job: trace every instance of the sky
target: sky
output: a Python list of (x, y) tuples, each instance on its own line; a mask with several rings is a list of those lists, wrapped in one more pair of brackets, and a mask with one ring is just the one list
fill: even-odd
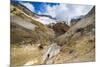
[(73, 18), (77, 17), (78, 16), (85, 15), (86, 14), (92, 9), (93, 5), (85, 5), (73, 4), (59, 3), (54, 3), (40, 2), (36, 2), (22, 1), (18, 1), (18, 2), (26, 7), (33, 12), (38, 13), (36, 14), (40, 14), (44, 15), (42, 14), (46, 15), (50, 15), (52, 17), (57, 19), (58, 20), (62, 20), (60, 21), (64, 20), (62, 21), (68, 21), (68, 22)]

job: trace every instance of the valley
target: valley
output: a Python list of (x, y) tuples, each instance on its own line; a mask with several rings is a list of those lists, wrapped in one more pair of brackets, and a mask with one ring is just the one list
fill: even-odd
[[(11, 65), (12, 67), (19, 66), (39, 65), (48, 64), (59, 64), (63, 63), (63, 64), (67, 63), (82, 62), (90, 62), (95, 61), (95, 7), (92, 8), (86, 15), (82, 16), (82, 17), (80, 20), (76, 19), (74, 19), (78, 21), (71, 21), (73, 22), (72, 25), (68, 25), (66, 22), (62, 21), (58, 21), (50, 16), (44, 15), (39, 15), (35, 13), (34, 13), (22, 5), (20, 4), (11, 4), (11, 15), (10, 13), (11, 21), (11, 31), (10, 29), (11, 35)], [(46, 23), (44, 22), (49, 23), (50, 20), (50, 24), (44, 24)]]

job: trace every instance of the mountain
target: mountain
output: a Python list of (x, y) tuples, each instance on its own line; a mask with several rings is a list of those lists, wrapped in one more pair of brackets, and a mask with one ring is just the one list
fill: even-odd
[[(95, 7), (93, 7), (85, 17), (80, 20), (75, 24), (71, 27), (69, 29), (66, 33), (62, 35), (57, 37), (56, 40), (57, 44), (61, 46), (62, 47), (61, 50), (62, 53), (58, 55), (61, 55), (58, 57), (55, 57), (59, 59), (60, 58), (67, 60), (65, 61), (64, 61), (66, 63), (71, 62), (90, 61), (95, 61)], [(63, 63), (63, 61), (64, 60), (55, 60), (56, 62), (54, 63), (60, 63), (62, 61)], [(68, 57), (70, 57), (70, 59), (68, 58), (63, 58), (66, 53), (68, 53), (67, 56)], [(72, 61), (71, 59), (72, 57)]]
[(27, 14), (33, 17), (38, 21), (44, 24), (55, 23), (57, 23), (56, 18), (54, 18), (49, 15), (44, 15), (35, 13), (30, 10), (26, 7), (19, 3), (12, 3), (12, 4)]
[[(83, 17), (85, 18), (83, 18), (71, 27), (70, 28), (65, 34), (58, 37), (58, 39), (63, 39), (61, 40), (65, 41), (67, 37), (70, 37), (76, 33), (77, 33), (77, 30), (80, 29), (84, 29), (83, 32), (86, 32), (87, 29), (85, 28), (91, 29), (91, 30), (95, 28), (95, 12), (94, 8), (96, 7), (93, 7), (89, 13), (85, 16)], [(88, 32), (90, 32), (89, 30)], [(91, 28), (88, 28), (89, 27)], [(60, 41), (59, 40), (59, 42), (60, 42)]]
[[(11, 18), (11, 42), (12, 44), (21, 43), (24, 41), (24, 42), (27, 41), (35, 43), (43, 43), (43, 45), (47, 43), (47, 41), (52, 40), (52, 39), (54, 36), (54, 31), (53, 30), (49, 28), (45, 25), (39, 20), (38, 19), (34, 13), (22, 6), (20, 7), (19, 5), (15, 5), (11, 4), (11, 16), (10, 14)], [(30, 14), (27, 14), (28, 13)]]
[(56, 23), (52, 23), (48, 25), (48, 27), (54, 30), (57, 37), (58, 36), (62, 35), (67, 32), (70, 27), (70, 26), (67, 25), (66, 22), (60, 22)]
[(79, 21), (85, 17), (87, 17), (93, 14), (94, 13), (95, 13), (94, 9), (95, 11), (95, 7), (93, 7), (93, 9), (89, 11), (89, 13), (85, 15), (78, 16), (72, 19), (71, 20), (70, 24), (71, 22), (71, 26), (75, 24)]
[[(54, 18), (48, 15), (40, 15), (33, 12), (28, 9), (24, 6), (20, 4), (13, 3), (9, 6), (11, 6), (10, 11), (11, 9), (10, 18), (11, 22), (10, 26), (11, 40), (11, 65), (15, 65), (11, 67), (15, 67), (17, 65), (27, 65), (44, 64), (54, 64), (65, 63), (74, 62), (91, 61), (95, 61), (95, 7), (92, 8), (89, 12), (89, 13), (84, 16), (81, 16), (73, 19), (71, 22), (76, 22), (72, 25), (70, 26), (65, 23), (67, 22), (62, 21), (58, 21)], [(51, 24), (48, 24), (49, 23)]]
[(72, 26), (82, 19), (83, 17), (84, 19), (84, 15), (80, 15), (82, 16), (78, 16), (72, 19), (71, 18), (70, 25), (71, 26)]

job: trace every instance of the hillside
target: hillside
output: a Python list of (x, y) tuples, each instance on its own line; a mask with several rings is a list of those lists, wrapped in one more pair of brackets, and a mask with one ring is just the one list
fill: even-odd
[[(82, 19), (79, 21), (74, 25), (64, 34), (58, 37), (56, 40), (59, 45), (62, 46), (61, 52), (62, 50), (61, 55), (60, 53), (58, 57), (55, 58), (61, 58), (61, 57), (63, 58), (60, 60), (56, 60), (55, 63), (59, 63), (64, 62), (62, 63), (71, 62), (75, 62), (90, 61), (95, 61), (95, 7), (93, 7), (91, 11)], [(62, 57), (62, 53), (63, 55), (67, 54), (67, 57), (69, 58), (64, 57), (64, 56)], [(63, 59), (65, 60), (62, 60)]]
[[(72, 27), (70, 27), (70, 29), (66, 33), (58, 37), (57, 39), (59, 40), (59, 39), (62, 39), (63, 41), (65, 41), (67, 37), (69, 38), (69, 37), (74, 36), (74, 34), (76, 34), (80, 32), (80, 33), (85, 33), (85, 34), (91, 32), (93, 29), (95, 29), (95, 10), (94, 9), (95, 9), (95, 7), (93, 7), (93, 9), (86, 16), (76, 23), (75, 25), (73, 25)], [(92, 14), (90, 14), (92, 12)], [(87, 32), (85, 33), (85, 32)], [(79, 30), (79, 31), (78, 31)], [(64, 42), (63, 43), (64, 43)]]
[[(13, 4), (13, 2), (10, 6), (11, 14), (10, 12), (11, 26), (11, 31), (10, 29), (11, 35), (11, 66), (13, 67), (21, 65), (29, 65), (46, 64), (54, 64), (65, 63), (76, 62), (91, 61), (95, 61), (95, 7), (91, 8), (93, 9), (89, 11), (88, 14), (85, 15), (80, 18), (82, 19), (74, 19), (71, 21), (76, 22), (72, 24), (74, 25), (69, 26), (63, 21), (64, 22), (58, 21), (55, 20), (57, 19), (50, 17), (52, 16), (46, 15), (40, 15), (35, 13), (31, 11), (27, 8), (24, 6), (20, 4)], [(46, 23), (52, 23), (50, 24), (44, 24)]]
[(35, 19), (34, 17), (27, 14), (20, 9), (12, 5), (11, 6), (11, 43), (19, 43), (23, 41), (28, 39), (33, 42), (36, 43), (37, 40), (40, 44), (40, 42), (41, 40), (48, 41), (49, 38), (49, 40), (52, 39), (53, 36), (54, 38), (54, 34), (53, 30), (52, 30), (40, 22)]

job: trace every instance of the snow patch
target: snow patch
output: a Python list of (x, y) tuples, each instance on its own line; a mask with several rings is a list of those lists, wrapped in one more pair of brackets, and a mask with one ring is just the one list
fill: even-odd
[(51, 58), (56, 55), (60, 52), (60, 46), (59, 46), (55, 43), (52, 44), (45, 49), (43, 56), (43, 61), (45, 61)]
[(51, 19), (48, 17), (39, 17), (40, 20), (43, 21), (44, 24), (54, 23), (58, 23), (55, 21), (57, 20)]

